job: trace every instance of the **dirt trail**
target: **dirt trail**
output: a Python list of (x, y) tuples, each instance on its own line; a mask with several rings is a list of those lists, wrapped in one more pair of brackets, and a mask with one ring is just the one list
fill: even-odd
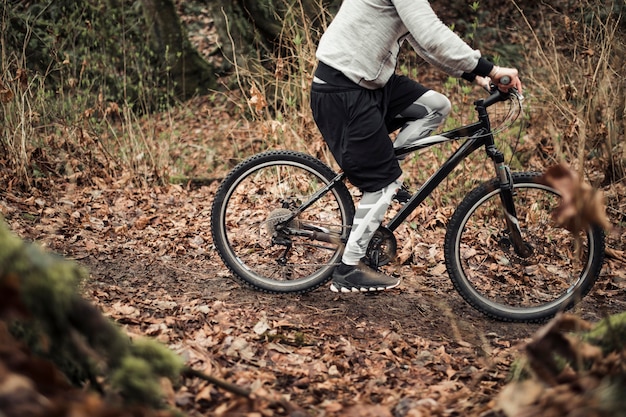
[[(494, 399), (508, 379), (511, 363), (520, 356), (525, 341), (538, 329), (538, 325), (504, 323), (488, 319), (468, 306), (454, 290), (440, 263), (443, 226), (434, 221), (432, 226), (417, 232), (420, 243), (431, 256), (398, 268), (404, 281), (398, 289), (374, 295), (331, 293), (326, 286), (305, 295), (272, 295), (254, 291), (237, 282), (225, 269), (212, 245), (209, 227), (210, 205), (216, 184), (196, 189), (173, 186), (141, 190), (133, 187), (108, 187), (100, 185), (79, 188), (71, 185), (51, 193), (5, 199), (2, 211), (11, 228), (20, 236), (37, 241), (87, 267), (91, 278), (85, 285), (85, 294), (131, 335), (145, 335), (156, 338), (183, 356), (189, 365), (229, 381), (277, 396), (285, 396), (313, 415), (347, 415), (349, 407), (357, 404), (375, 409), (378, 415), (405, 415), (408, 408), (419, 410), (426, 415), (500, 415), (493, 411)], [(626, 284), (624, 267), (618, 260), (609, 259), (597, 284), (578, 309), (583, 318), (594, 322), (607, 314), (626, 311)], [(187, 380), (170, 395), (170, 402), (191, 415), (205, 415), (248, 407), (247, 412), (263, 408), (257, 404), (241, 405), (236, 396), (197, 380)], [(429, 216), (438, 217), (437, 209), (428, 209)]]

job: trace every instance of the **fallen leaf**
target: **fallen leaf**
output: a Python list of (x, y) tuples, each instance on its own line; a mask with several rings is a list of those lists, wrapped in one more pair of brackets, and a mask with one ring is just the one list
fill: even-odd
[(596, 225), (610, 230), (611, 225), (607, 218), (603, 195), (601, 190), (593, 189), (590, 184), (585, 182), (570, 168), (563, 164), (554, 165), (547, 169), (541, 180), (545, 184), (550, 186), (557, 190), (561, 195), (561, 201), (558, 207), (553, 211), (553, 219), (561, 226), (575, 233), (585, 229), (590, 225)]

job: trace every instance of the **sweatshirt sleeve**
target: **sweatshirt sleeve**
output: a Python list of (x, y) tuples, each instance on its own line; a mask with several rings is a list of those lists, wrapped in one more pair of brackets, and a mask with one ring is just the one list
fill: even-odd
[(438, 18), (427, 0), (392, 0), (399, 16), (410, 33), (407, 39), (416, 52), (426, 61), (447, 73), (454, 76), (472, 80), (476, 75), (487, 76), (494, 65), (482, 57), (480, 51), (473, 49)]

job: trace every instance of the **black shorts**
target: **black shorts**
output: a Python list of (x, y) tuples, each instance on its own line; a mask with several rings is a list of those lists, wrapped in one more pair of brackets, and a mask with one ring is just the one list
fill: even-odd
[(383, 88), (372, 90), (358, 86), (342, 74), (324, 64), (320, 64), (315, 74), (327, 84), (313, 83), (311, 91), (311, 107), (313, 116), (321, 133), (336, 161), (346, 174), (351, 183), (363, 190), (371, 192), (380, 190), (394, 181), (401, 175), (402, 171), (394, 153), (393, 144), (389, 137), (390, 129), (395, 128), (393, 118), (427, 91), (426, 87), (404, 76), (394, 75)]

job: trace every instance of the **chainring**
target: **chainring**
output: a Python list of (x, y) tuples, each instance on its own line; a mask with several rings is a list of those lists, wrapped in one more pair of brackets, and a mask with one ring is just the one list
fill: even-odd
[(376, 231), (371, 239), (367, 249), (365, 259), (364, 257), (363, 262), (375, 269), (388, 264), (395, 258), (397, 251), (397, 241), (393, 233), (387, 228), (381, 225)]

